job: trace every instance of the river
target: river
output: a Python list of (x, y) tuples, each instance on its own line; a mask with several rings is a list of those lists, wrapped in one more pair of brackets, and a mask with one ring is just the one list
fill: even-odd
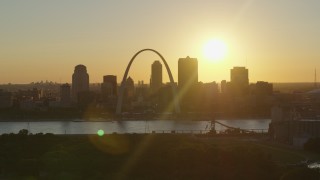
[[(177, 133), (205, 133), (210, 129), (211, 123), (210, 121), (186, 121), (178, 120), (180, 121), (164, 120), (152, 120), (148, 121), (142, 120), (118, 121), (91, 121), (72, 120), (68, 121), (40, 121), (18, 122), (0, 122), (0, 134), (9, 133), (18, 133), (22, 129), (27, 129), (31, 133), (42, 133), (65, 134), (96, 134), (98, 130), (103, 130), (106, 134), (119, 133), (119, 134), (126, 133), (150, 133), (154, 131), (157, 133), (166, 133), (174, 131)], [(244, 129), (253, 129), (257, 131), (261, 131), (262, 129), (266, 132), (270, 123), (270, 119), (248, 119), (244, 120), (216, 120), (219, 122), (232, 127)], [(222, 131), (226, 128), (218, 124), (216, 124), (215, 129), (218, 131)]]

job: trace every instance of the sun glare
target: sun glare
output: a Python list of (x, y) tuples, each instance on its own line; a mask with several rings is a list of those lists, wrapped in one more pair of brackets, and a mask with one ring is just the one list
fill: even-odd
[(206, 59), (213, 61), (222, 61), (225, 56), (227, 52), (227, 48), (226, 44), (222, 41), (217, 39), (215, 39), (207, 42), (204, 47), (203, 52)]

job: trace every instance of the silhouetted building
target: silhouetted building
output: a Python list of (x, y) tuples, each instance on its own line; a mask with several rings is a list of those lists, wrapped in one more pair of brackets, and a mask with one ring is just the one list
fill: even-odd
[(12, 106), (13, 104), (13, 100), (12, 93), (10, 92), (6, 92), (0, 89), (0, 108), (8, 108)]
[(79, 92), (85, 92), (89, 91), (89, 76), (87, 72), (86, 66), (82, 65), (77, 65), (75, 68), (74, 72), (72, 76), (72, 96), (74, 101), (78, 101), (77, 97)]
[(266, 82), (262, 81), (258, 81), (255, 85), (255, 89), (254, 93), (257, 95), (272, 95), (273, 91), (273, 84), (271, 83)]
[(62, 84), (60, 87), (60, 102), (62, 106), (65, 106), (70, 105), (71, 101), (71, 88), (69, 84), (67, 82), (66, 84)]
[(162, 86), (162, 63), (161, 65), (160, 61), (154, 61), (153, 65), (152, 63), (151, 72), (151, 76), (150, 87), (153, 93), (154, 92), (155, 92), (159, 90)]
[(148, 101), (146, 101), (148, 93), (148, 85), (143, 83), (145, 82), (143, 81), (138, 81), (138, 83), (135, 89), (135, 99), (132, 105), (135, 111), (139, 112), (143, 112), (147, 111), (148, 107), (150, 107), (150, 102)]
[(141, 97), (143, 99), (147, 97), (148, 93), (148, 85), (143, 83), (145, 82), (143, 81), (138, 81), (138, 84), (136, 88), (135, 89), (135, 95), (139, 100), (139, 97), (141, 101)]
[[(154, 98), (154, 102), (155, 110), (158, 112), (172, 112), (174, 111), (174, 107), (172, 104), (172, 99), (174, 98), (172, 94), (172, 84), (170, 83), (165, 83), (161, 88)], [(173, 85), (177, 87), (177, 84), (176, 83)]]
[(248, 71), (249, 70), (244, 67), (234, 67), (234, 68), (230, 70), (231, 82), (231, 92), (236, 95), (243, 95), (248, 94), (249, 88), (249, 84)]
[(117, 96), (117, 76), (113, 75), (107, 75), (103, 77), (103, 83), (101, 85), (101, 91), (103, 99), (105, 99), (112, 98)]
[(88, 91), (82, 91), (78, 93), (78, 98), (77, 96), (78, 101), (77, 103), (79, 108), (84, 109), (85, 109), (91, 106), (92, 107), (93, 107), (95, 103), (96, 95), (94, 92)]
[(134, 94), (134, 82), (132, 78), (130, 77), (128, 77), (126, 81), (125, 88), (125, 97), (128, 98), (133, 98)]
[(198, 62), (196, 58), (191, 58), (188, 56), (185, 58), (180, 58), (178, 62), (178, 85), (180, 89), (185, 88), (189, 88), (189, 87), (197, 84), (198, 80)]
[(284, 104), (280, 105), (277, 105), (271, 108), (271, 122), (269, 125), (269, 133), (274, 139), (274, 140), (301, 147), (306, 143), (308, 139), (313, 138), (320, 138), (320, 121), (316, 118), (304, 118), (300, 113), (298, 109), (302, 109), (295, 104)]
[(33, 88), (32, 90), (28, 89), (29, 90), (20, 90), (16, 93), (16, 97), (18, 101), (37, 101), (44, 97), (44, 91), (42, 90), (36, 89), (38, 88)]
[(189, 107), (193, 106), (193, 108), (191, 110), (198, 112), (212, 112), (213, 108), (213, 106), (217, 101), (218, 92), (219, 92), (217, 83), (216, 82), (206, 83), (199, 82), (196, 89), (195, 94), (195, 98), (193, 102), (188, 105), (190, 105)]
[(178, 62), (178, 82), (179, 98), (181, 109), (186, 112), (189, 111), (193, 111), (195, 106), (195, 102), (197, 98), (198, 88), (197, 86), (198, 82), (198, 62), (196, 58), (191, 58), (188, 56), (185, 58), (180, 58)]
[(221, 93), (226, 93), (227, 91), (227, 84), (226, 80), (222, 80), (220, 85)]

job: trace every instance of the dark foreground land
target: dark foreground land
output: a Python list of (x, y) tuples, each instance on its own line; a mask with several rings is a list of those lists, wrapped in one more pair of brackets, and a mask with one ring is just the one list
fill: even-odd
[(61, 136), (46, 134), (28, 135), (27, 130), (23, 130), (16, 134), (6, 134), (0, 136), (0, 179), (100, 179), (221, 179), (254, 180), (259, 179), (263, 180), (282, 179), (320, 179), (318, 171), (296, 166), (287, 166), (287, 164), (301, 161), (310, 156), (317, 157), (317, 155), (302, 151), (294, 150), (283, 147), (276, 146), (262, 140), (258, 140), (251, 137), (197, 137), (193, 135), (163, 134), (152, 134), (140, 135), (136, 134), (126, 135), (105, 135), (101, 137), (96, 135), (82, 136), (73, 135), (67, 136)]

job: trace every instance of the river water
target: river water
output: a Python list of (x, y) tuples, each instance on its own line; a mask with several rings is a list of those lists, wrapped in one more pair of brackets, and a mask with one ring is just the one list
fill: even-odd
[[(40, 121), (18, 122), (0, 122), (0, 134), (9, 133), (18, 133), (22, 129), (26, 129), (32, 133), (42, 133), (65, 134), (96, 134), (98, 130), (103, 130), (106, 134), (119, 133), (119, 134), (126, 133), (149, 133), (153, 132), (160, 133), (166, 133), (174, 131), (177, 133), (205, 133), (210, 129), (211, 125), (211, 121), (186, 121), (178, 120), (180, 121), (166, 120), (152, 120), (148, 121), (142, 120), (118, 121), (91, 121), (72, 120), (68, 121)], [(246, 129), (258, 131), (264, 130), (265, 133), (268, 129), (269, 124), (271, 120), (269, 119), (247, 119), (245, 120), (217, 120), (217, 121), (226, 125), (237, 128)], [(218, 131), (222, 131), (226, 129), (226, 128), (216, 123), (215, 129)]]

